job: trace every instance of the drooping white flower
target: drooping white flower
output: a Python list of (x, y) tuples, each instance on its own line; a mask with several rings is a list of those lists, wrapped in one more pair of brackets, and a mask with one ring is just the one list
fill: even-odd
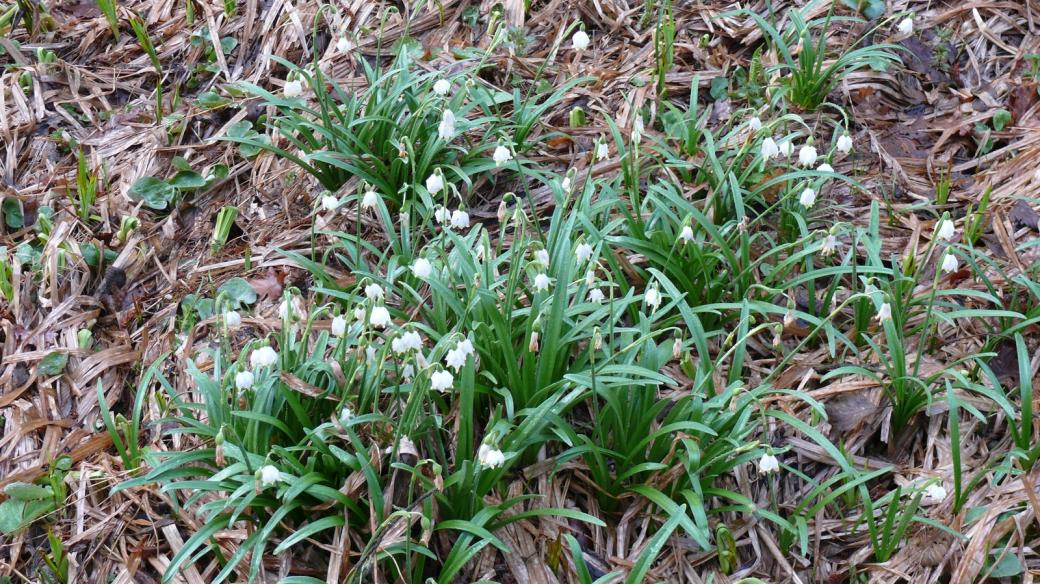
[(809, 167), (815, 164), (818, 157), (818, 154), (816, 150), (813, 146), (806, 144), (799, 151), (799, 161), (802, 166)]
[(265, 367), (275, 365), (278, 360), (278, 354), (271, 346), (265, 346), (253, 350), (250, 356), (250, 363), (253, 368)]
[(935, 230), (935, 236), (939, 239), (945, 241), (949, 241), (955, 236), (955, 227), (953, 221), (946, 219), (941, 219)]
[(498, 145), (493, 152), (493, 159), (498, 167), (500, 166), (513, 158), (512, 154), (508, 148), (502, 145)]
[(281, 479), (281, 473), (274, 465), (265, 465), (260, 470), (260, 484), (262, 488), (265, 488), (277, 484)]
[(471, 355), (475, 353), (475, 349), (472, 343), (468, 338), (464, 338), (457, 343), (456, 348), (462, 352), (467, 355)]
[(656, 286), (645, 289), (644, 300), (648, 307), (655, 311), (660, 305), (662, 301), (662, 297)]
[(547, 291), (550, 285), (550, 278), (544, 273), (540, 273), (535, 276), (534, 281), (534, 285), (535, 291)]
[(371, 300), (381, 300), (384, 296), (384, 292), (382, 288), (379, 284), (375, 283), (370, 284), (366, 285), (364, 291), (367, 298)]
[(445, 357), (445, 362), (446, 366), (455, 369), (456, 373), (465, 365), (467, 357), (465, 352), (457, 347), (448, 351)]
[(609, 145), (605, 142), (601, 142), (597, 145), (596, 154), (596, 158), (601, 161), (607, 159), (609, 156)]
[(406, 363), (402, 368), (401, 373), (402, 378), (407, 382), (410, 382), (414, 378), (415, 370), (414, 366), (410, 363)]
[(852, 140), (848, 133), (844, 133), (837, 139), (836, 146), (837, 150), (843, 153), (848, 153), (852, 150), (853, 144)]
[(455, 124), (456, 118), (451, 110), (445, 109), (442, 114), (442, 117), (438, 127), (438, 134), (441, 139), (445, 141), (449, 141), (455, 136)]
[(890, 303), (886, 302), (882, 303), (878, 310), (876, 315), (876, 319), (880, 322), (892, 319), (892, 309)]
[(829, 164), (827, 163), (823, 163), (817, 167), (817, 171), (822, 172), (831, 173), (835, 172), (834, 171), (833, 167)]
[(638, 144), (640, 143), (644, 132), (644, 122), (641, 115), (636, 114), (632, 125), (631, 136), (633, 143)]
[(415, 331), (409, 331), (404, 333), (401, 337), (404, 344), (405, 348), (416, 351), (421, 351), (423, 342), (420, 334)]
[(330, 332), (333, 337), (342, 337), (345, 333), (347, 324), (346, 319), (342, 316), (338, 315), (334, 317), (330, 326)]
[(431, 388), (437, 391), (448, 391), (453, 387), (454, 377), (449, 371), (443, 370), (435, 371), (431, 376)]
[(414, 276), (421, 279), (427, 279), (432, 273), (432, 265), (430, 261), (424, 258), (417, 258), (411, 266), (411, 270)]
[(331, 195), (326, 195), (321, 198), (321, 206), (324, 211), (332, 211), (339, 207), (339, 200), (335, 196)]
[(749, 119), (749, 129), (753, 132), (757, 132), (762, 129), (762, 123), (761, 119), (756, 116)]
[(679, 240), (684, 243), (688, 243), (692, 241), (694, 237), (694, 234), (691, 225), (685, 225), (682, 229), (679, 235)]
[(550, 257), (548, 251), (543, 248), (535, 251), (534, 254), (534, 259), (536, 263), (543, 266), (548, 267), (550, 261)]
[(379, 196), (377, 192), (373, 190), (368, 190), (363, 197), (362, 204), (362, 208), (367, 209), (374, 209), (378, 206)]
[(344, 406), (341, 411), (338, 418), (341, 425), (345, 426), (349, 424), (354, 417), (354, 414), (348, 406)]
[(589, 292), (589, 298), (590, 302), (597, 303), (601, 303), (605, 299), (605, 295), (601, 288), (592, 288)]
[(254, 382), (254, 374), (249, 371), (243, 371), (236, 374), (235, 379), (235, 385), (237, 390), (243, 390), (251, 388)]
[(794, 148), (793, 142), (790, 140), (785, 140), (777, 144), (778, 146), (779, 154), (785, 157), (789, 158), (793, 154)]
[(764, 161), (767, 161), (779, 155), (780, 150), (775, 140), (771, 137), (766, 137), (761, 144), (761, 155)]
[(433, 88), (434, 93), (441, 96), (445, 95), (449, 92), (451, 88), (451, 84), (448, 80), (444, 79), (439, 79), (434, 83)]
[(821, 250), (821, 255), (828, 256), (832, 254), (837, 250), (839, 245), (839, 241), (834, 234), (828, 234), (825, 238), (822, 245)]
[(341, 37), (336, 44), (336, 50), (341, 53), (346, 53), (350, 51), (354, 48), (352, 41), (345, 37)]
[(907, 36), (912, 35), (914, 31), (914, 26), (913, 19), (909, 17), (902, 19), (898, 24), (898, 30), (902, 35)]
[(302, 307), (299, 298), (293, 295), (290, 295), (279, 304), (278, 313), (280, 319), (293, 321), (299, 319), (302, 313)]
[(470, 225), (470, 218), (468, 213), (460, 209), (457, 209), (452, 212), (450, 220), (451, 227), (458, 230), (467, 229)]
[(582, 30), (578, 30), (572, 37), (572, 46), (575, 51), (584, 51), (589, 47), (591, 39), (587, 33)]
[(488, 468), (496, 468), (502, 466), (506, 460), (501, 450), (498, 449), (487, 444), (482, 444), (478, 450), (478, 460), (481, 466)]
[(945, 488), (940, 483), (934, 483), (927, 486), (924, 491), (924, 498), (931, 503), (939, 503), (945, 500), (948, 494)]
[(433, 173), (426, 179), (425, 184), (427, 191), (432, 195), (437, 193), (444, 188), (444, 184), (443, 180), (439, 174)]
[(224, 317), (225, 326), (230, 330), (234, 330), (241, 327), (241, 315), (236, 311), (232, 311), (225, 312)]
[(816, 195), (815, 191), (811, 188), (805, 188), (802, 192), (799, 198), (799, 202), (803, 207), (810, 208), (815, 205), (816, 199)]
[(956, 272), (959, 266), (959, 262), (956, 256), (951, 252), (947, 251), (944, 256), (943, 261), (941, 267), (942, 271), (946, 273), (951, 273)]
[(779, 461), (775, 456), (767, 452), (762, 456), (758, 462), (758, 474), (770, 474), (779, 470)]
[(595, 270), (593, 269), (586, 270), (585, 279), (586, 286), (591, 287), (595, 284), (596, 280)]
[(290, 81), (286, 81), (283, 87), (283, 95), (287, 98), (294, 98), (299, 96), (302, 94), (303, 88), (301, 81), (297, 80), (292, 80)]
[(572, 188), (572, 182), (570, 176), (566, 176), (561, 182), (561, 190), (565, 193), (570, 193)]
[(576, 248), (575, 253), (576, 258), (579, 263), (583, 263), (589, 259), (590, 259), (593, 251), (592, 246), (584, 242), (578, 244)]
[(443, 224), (449, 222), (451, 217), (451, 211), (445, 207), (441, 206), (436, 206), (434, 213), (434, 219), (439, 223)]
[(377, 328), (385, 328), (391, 321), (391, 317), (388, 310), (385, 306), (377, 306), (372, 308), (369, 320), (371, 325)]
[(354, 309), (354, 318), (359, 321), (363, 320), (365, 316), (365, 309), (363, 306), (359, 306)]

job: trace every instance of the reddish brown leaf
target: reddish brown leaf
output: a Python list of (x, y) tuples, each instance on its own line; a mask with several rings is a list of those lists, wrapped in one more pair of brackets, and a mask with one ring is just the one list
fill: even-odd
[(278, 298), (282, 293), (286, 274), (281, 271), (270, 267), (263, 277), (247, 280), (257, 294), (259, 298)]
[(556, 150), (560, 150), (568, 148), (573, 142), (571, 138), (567, 136), (558, 136), (547, 140), (547, 144), (550, 149)]

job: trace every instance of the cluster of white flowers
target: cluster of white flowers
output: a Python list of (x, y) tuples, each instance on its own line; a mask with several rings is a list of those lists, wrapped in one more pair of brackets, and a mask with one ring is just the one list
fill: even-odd
[(405, 331), (391, 341), (391, 347), (395, 354), (403, 354), (412, 351), (422, 351), (423, 342), (419, 333), (414, 331)]
[(482, 467), (489, 468), (496, 468), (502, 466), (505, 462), (505, 457), (502, 451), (495, 447), (485, 443), (480, 446), (478, 450), (478, 461)]
[(278, 354), (271, 346), (264, 346), (253, 350), (250, 356), (250, 366), (255, 369), (258, 368), (274, 366), (278, 361)]
[(465, 338), (458, 342), (454, 348), (448, 351), (445, 357), (445, 362), (447, 366), (453, 368), (457, 374), (465, 364), (468, 356), (472, 355), (476, 352), (469, 338)]
[(578, 263), (583, 264), (591, 258), (593, 251), (592, 246), (587, 243), (583, 242), (578, 244), (575, 250), (575, 256)]
[(364, 292), (367, 298), (371, 300), (382, 300), (384, 297), (384, 292), (382, 288), (379, 284), (375, 283), (365, 285)]

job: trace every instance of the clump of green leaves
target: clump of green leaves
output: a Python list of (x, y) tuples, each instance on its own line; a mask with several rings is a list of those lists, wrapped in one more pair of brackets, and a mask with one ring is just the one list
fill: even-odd
[[(753, 11), (742, 10), (735, 13), (749, 15), (766, 34), (782, 62), (774, 67), (783, 75), (784, 94), (791, 103), (806, 111), (814, 111), (825, 102), (830, 91), (851, 73), (867, 67), (877, 70), (882, 70), (901, 61), (896, 51), (901, 47), (890, 44), (877, 44), (850, 49), (843, 52), (835, 57), (829, 54), (827, 44), (831, 22), (850, 21), (859, 21), (855, 18), (834, 16), (832, 5), (825, 18), (807, 21), (802, 11), (812, 8), (812, 4), (802, 10), (790, 10), (785, 12), (790, 24), (784, 32), (778, 31), (775, 26)], [(791, 51), (796, 45), (801, 47), (796, 58)], [(860, 38), (869, 38), (869, 34)]]

